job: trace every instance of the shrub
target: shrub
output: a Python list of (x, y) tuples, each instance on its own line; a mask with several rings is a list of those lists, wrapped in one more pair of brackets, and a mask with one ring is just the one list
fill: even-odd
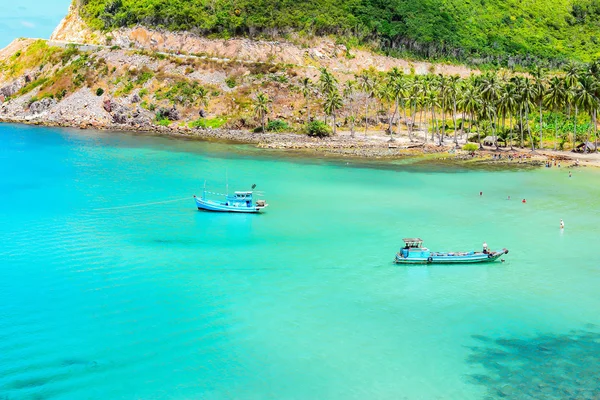
[(237, 84), (236, 79), (233, 77), (228, 77), (225, 81), (226, 85), (230, 88), (234, 88)]
[(66, 96), (67, 92), (67, 90), (65, 89), (61, 89), (63, 90), (58, 91), (55, 96), (58, 101), (60, 101)]
[(160, 89), (156, 92), (155, 96), (157, 100), (169, 99), (172, 103), (186, 105), (195, 104), (199, 99), (203, 102), (207, 101), (208, 98), (207, 93), (207, 89), (198, 84), (198, 82), (193, 81), (181, 81), (167, 88)]
[(312, 137), (326, 137), (331, 136), (331, 130), (328, 125), (321, 121), (311, 121), (307, 126), (307, 134)]
[(167, 127), (168, 126), (172, 123), (171, 122), (168, 118), (165, 118), (161, 113), (157, 113), (156, 118), (156, 122), (158, 125)]
[(223, 118), (218, 118), (208, 119), (200, 118), (200, 119), (190, 122), (189, 125), (192, 128), (204, 128), (202, 129), (209, 128), (219, 128), (225, 124), (226, 120)]
[(270, 121), (269, 121), (266, 127), (266, 131), (277, 132), (281, 132), (286, 131), (290, 129), (289, 125), (285, 121), (277, 120), (272, 120)]
[(104, 93), (104, 89), (100, 88), (97, 88), (96, 93), (97, 96), (99, 97), (103, 95)]
[(479, 149), (479, 147), (477, 144), (473, 143), (467, 143), (463, 146), (463, 150), (471, 152), (471, 151), (475, 151)]

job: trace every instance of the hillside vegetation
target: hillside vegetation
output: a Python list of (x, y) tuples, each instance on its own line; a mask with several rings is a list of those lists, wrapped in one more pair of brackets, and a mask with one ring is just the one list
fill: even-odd
[(542, 61), (553, 67), (567, 60), (590, 61), (600, 56), (600, 2), (593, 0), (319, 0), (294, 1), (286, 0), (78, 0), (81, 16), (94, 28), (107, 31), (138, 24), (177, 31), (186, 30), (219, 37), (243, 36), (258, 37), (284, 37), (293, 32), (303, 35), (334, 35), (348, 45), (367, 44), (392, 54), (465, 61), (472, 63), (511, 66), (515, 64), (528, 66)]

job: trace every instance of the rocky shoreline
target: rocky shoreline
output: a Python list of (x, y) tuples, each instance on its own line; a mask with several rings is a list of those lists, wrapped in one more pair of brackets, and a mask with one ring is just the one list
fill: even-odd
[(245, 130), (219, 129), (198, 129), (185, 126), (167, 126), (119, 124), (100, 124), (88, 122), (82, 122), (74, 124), (67, 121), (47, 121), (39, 119), (31, 120), (9, 118), (0, 116), (0, 123), (13, 123), (52, 127), (60, 127), (131, 133), (169, 137), (188, 140), (212, 141), (225, 143), (248, 144), (262, 149), (300, 153), (309, 156), (328, 156), (345, 159), (381, 160), (413, 159), (420, 162), (433, 162), (477, 166), (495, 165), (499, 167), (543, 167), (549, 159), (561, 162), (563, 167), (588, 166), (600, 166), (596, 160), (579, 160), (580, 155), (557, 152), (532, 152), (526, 149), (486, 149), (471, 153), (458, 149), (452, 144), (442, 146), (409, 142), (405, 137), (392, 142), (378, 138), (357, 136), (353, 138), (348, 135), (325, 138), (313, 138), (302, 134), (288, 133), (256, 133)]

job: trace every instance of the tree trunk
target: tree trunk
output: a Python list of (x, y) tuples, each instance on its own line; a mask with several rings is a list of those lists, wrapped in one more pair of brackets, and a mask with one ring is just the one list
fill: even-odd
[(577, 105), (575, 105), (574, 122), (573, 141), (573, 150), (575, 150), (576, 140), (576, 133), (577, 119), (578, 109)]
[(435, 119), (435, 107), (432, 106), (431, 112), (432, 118), (432, 127), (431, 134), (432, 132), (431, 139), (432, 143), (435, 143), (434, 136), (435, 133), (437, 133)]
[(411, 142), (413, 141), (412, 136), (412, 132), (414, 120), (412, 110), (412, 105), (409, 101), (409, 114), (411, 117), (411, 119), (410, 124), (406, 119), (408, 133), (409, 141)]
[(598, 124), (597, 117), (598, 119), (597, 109), (595, 109), (594, 112), (594, 127), (593, 125), (594, 131), (594, 152), (597, 152), (598, 150)]
[[(502, 131), (505, 132), (505, 114), (503, 111), (502, 118)], [(496, 137), (496, 149), (498, 149), (498, 137)]]
[(543, 122), (542, 105), (542, 101), (540, 98), (539, 104), (539, 108), (540, 126), (540, 136), (539, 149), (542, 149), (543, 131)]
[(570, 104), (567, 103), (567, 110), (565, 123), (563, 123), (563, 128), (564, 126), (567, 122), (568, 121), (570, 120), (571, 110)]
[(492, 137), (496, 137), (495, 144), (496, 150), (499, 150), (498, 143), (498, 137), (496, 135), (496, 129), (494, 124), (492, 124)]
[[(404, 100), (402, 100), (401, 105), (403, 112), (403, 118), (406, 124), (406, 106), (404, 102)], [(401, 126), (401, 122), (402, 121), (398, 120), (398, 124), (397, 131), (398, 136), (400, 136)], [(409, 137), (410, 139), (410, 136)]]
[(456, 111), (457, 113), (456, 106), (456, 100), (454, 95), (453, 100), (453, 114), (454, 132), (454, 140), (455, 146), (458, 146), (457, 135), (457, 130)]
[(368, 106), (369, 104), (368, 97), (365, 103), (365, 130), (364, 134), (365, 138), (367, 137), (368, 123)]
[(514, 150), (513, 143), (513, 130), (512, 119), (512, 115), (513, 114), (509, 113), (509, 117), (510, 133), (510, 145), (511, 151)]
[(336, 113), (334, 112), (332, 113), (333, 123), (333, 134), (335, 137), (336, 133)]
[(478, 117), (476, 126), (477, 132), (477, 134), (479, 146), (479, 150), (483, 150), (483, 147), (481, 141), (480, 134), (480, 130), (479, 119)]
[(534, 142), (534, 141), (533, 137), (531, 133), (531, 129), (528, 122), (528, 112), (529, 114), (528, 106), (526, 106), (525, 111), (525, 121), (527, 128), (528, 135), (529, 137), (531, 142), (532, 152), (535, 151)]
[[(588, 130), (586, 140), (586, 145), (584, 146), (586, 154), (588, 151), (589, 150), (587, 145), (590, 141), (590, 133), (591, 135), (589, 128)], [(590, 118), (593, 126), (594, 120), (594, 113), (592, 110), (590, 113)]]
[(261, 115), (261, 123), (262, 133), (265, 133), (265, 116), (264, 111)]
[(394, 111), (390, 118), (389, 119), (389, 128), (388, 128), (390, 135), (390, 141), (394, 141), (393, 134), (393, 120), (395, 117), (398, 110), (398, 101), (396, 98), (395, 102), (395, 106)]
[(351, 134), (351, 138), (354, 138), (355, 136), (355, 118), (353, 104), (354, 103), (350, 102), (350, 107), (351, 119), (350, 124)]
[(523, 110), (521, 106), (520, 109), (520, 148), (523, 148), (524, 144), (524, 140), (523, 135), (524, 135), (523, 126)]
[(445, 135), (445, 96), (443, 96), (442, 105), (442, 130), (440, 144), (441, 145), (444, 139)]
[[(424, 110), (422, 108), (420, 111), (419, 122), (419, 126), (423, 125), (422, 124), (423, 118), (423, 114)], [(427, 143), (427, 126), (426, 128), (424, 138), (425, 143)]]
[(554, 151), (558, 150), (557, 149), (558, 131), (558, 112), (555, 117), (555, 134), (554, 147)]
[(306, 124), (309, 124), (311, 122), (310, 119), (310, 103), (308, 97), (306, 101), (307, 116), (307, 120)]

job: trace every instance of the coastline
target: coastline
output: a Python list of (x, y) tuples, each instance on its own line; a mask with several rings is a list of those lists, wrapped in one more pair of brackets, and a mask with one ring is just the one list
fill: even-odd
[(487, 147), (472, 154), (460, 149), (456, 149), (450, 138), (442, 145), (412, 142), (405, 136), (395, 136), (391, 143), (388, 136), (378, 136), (371, 132), (366, 138), (362, 132), (352, 137), (346, 132), (336, 136), (327, 138), (315, 138), (296, 133), (256, 133), (246, 130), (218, 129), (197, 129), (184, 126), (170, 126), (113, 124), (71, 123), (64, 121), (44, 121), (36, 118), (31, 120), (0, 117), (0, 123), (32, 125), (44, 127), (55, 127), (116, 132), (166, 137), (177, 139), (219, 142), (223, 143), (252, 145), (260, 149), (280, 151), (315, 156), (378, 161), (409, 159), (422, 162), (433, 161), (461, 165), (491, 165), (513, 167), (521, 165), (525, 167), (544, 167), (547, 161), (557, 160), (564, 167), (600, 167), (600, 154), (585, 154), (542, 149), (534, 152), (529, 149), (503, 147), (499, 149)]

